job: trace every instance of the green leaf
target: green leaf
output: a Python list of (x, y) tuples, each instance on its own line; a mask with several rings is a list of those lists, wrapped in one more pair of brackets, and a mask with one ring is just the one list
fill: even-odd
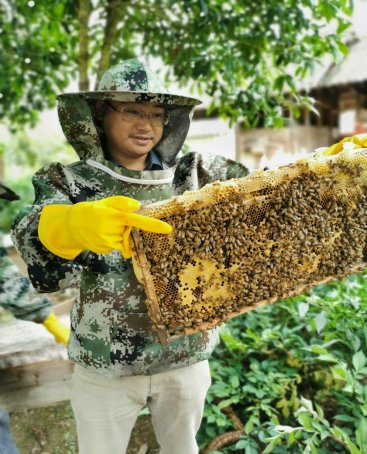
[(211, 392), (218, 397), (223, 398), (223, 397), (227, 397), (230, 395), (231, 391), (230, 387), (226, 384), (218, 382), (216, 383), (214, 383), (211, 388)]
[(335, 5), (328, 1), (321, 1), (319, 5), (319, 10), (324, 17), (329, 21), (333, 19), (334, 18), (336, 13), (336, 9)]
[(227, 407), (234, 403), (237, 403), (239, 399), (236, 395), (235, 397), (234, 397), (227, 399), (221, 401), (217, 406), (220, 409), (226, 408)]
[(347, 376), (347, 372), (343, 367), (337, 366), (335, 366), (331, 368), (333, 375), (336, 379), (346, 380)]
[(227, 424), (227, 422), (225, 418), (223, 417), (217, 417), (215, 420), (217, 426), (220, 427), (225, 427)]
[(317, 313), (316, 320), (315, 318), (317, 332), (320, 333), (323, 329), (325, 326), (327, 322), (327, 319), (325, 313), (323, 311), (318, 314)]
[(344, 55), (347, 55), (349, 53), (349, 49), (346, 44), (342, 42), (338, 42), (338, 48), (340, 52)]
[(244, 448), (248, 447), (248, 440), (240, 440), (235, 444), (235, 448), (238, 449), (246, 449)]
[(250, 418), (246, 423), (244, 427), (244, 430), (246, 434), (251, 434), (251, 431), (252, 433), (254, 427), (254, 423), (252, 418)]
[(367, 359), (366, 357), (362, 351), (359, 351), (353, 355), (352, 361), (354, 368), (356, 371), (357, 372), (364, 367), (367, 361)]
[(351, 454), (363, 454), (363, 453), (350, 439), (347, 433), (340, 428), (334, 427), (330, 429), (331, 434), (333, 435), (335, 439), (342, 443), (343, 445), (345, 444), (349, 449)]
[(314, 431), (314, 430), (311, 424), (312, 416), (308, 413), (303, 412), (303, 413), (298, 414), (297, 418), (299, 422), (303, 425), (305, 429), (312, 431)]
[(348, 415), (342, 414), (334, 416), (334, 419), (347, 422), (355, 422), (356, 418), (353, 417)]
[(358, 444), (361, 448), (366, 447), (367, 447), (367, 418), (361, 418), (358, 426), (356, 432), (356, 439)]
[(337, 363), (338, 361), (338, 359), (332, 355), (330, 354), (326, 354), (324, 355), (319, 355), (318, 358), (321, 361)]
[(316, 410), (317, 413), (321, 421), (322, 419), (324, 424), (328, 424), (328, 422), (323, 420), (324, 418), (324, 414), (323, 410), (321, 406), (317, 404), (315, 404)]
[(362, 405), (361, 406), (360, 408), (363, 415), (363, 416), (367, 416), (367, 403), (366, 403)]
[(327, 354), (328, 352), (328, 350), (323, 347), (319, 345), (312, 345), (309, 347), (305, 347), (305, 350), (309, 351), (313, 353), (320, 354)]
[(230, 378), (231, 387), (232, 386), (234, 388), (238, 388), (240, 384), (239, 377), (235, 375)]
[(339, 22), (337, 30), (337, 33), (340, 35), (352, 25), (351, 22)]
[(325, 428), (322, 423), (321, 424), (318, 420), (314, 419), (311, 423), (314, 428), (317, 429), (318, 432), (322, 433), (325, 429)]
[(301, 403), (307, 410), (313, 414), (315, 413), (313, 407), (312, 401), (309, 400), (301, 396), (301, 400), (300, 398)]
[(300, 429), (302, 429), (302, 427), (293, 427), (285, 425), (278, 425), (274, 427), (274, 431), (275, 430), (279, 432), (286, 433), (290, 433), (296, 431)]
[(281, 442), (281, 436), (277, 436), (276, 438), (272, 440), (270, 444), (262, 451), (263, 453), (264, 454), (268, 454), (272, 452), (275, 446)]

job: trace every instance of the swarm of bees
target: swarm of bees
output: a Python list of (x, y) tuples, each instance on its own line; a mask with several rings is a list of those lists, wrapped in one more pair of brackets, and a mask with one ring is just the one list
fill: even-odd
[(247, 311), (305, 291), (318, 284), (363, 270), (367, 265), (367, 148), (326, 157), (314, 155), (309, 158), (275, 170), (261, 171), (247, 177), (208, 185), (199, 191), (187, 192), (170, 200), (145, 206), (141, 213), (164, 220), (173, 226), (173, 232), (169, 236), (140, 231), (132, 232), (135, 248), (135, 266), (145, 286), (148, 297), (148, 309), (160, 341), (164, 343), (177, 336), (211, 328)]

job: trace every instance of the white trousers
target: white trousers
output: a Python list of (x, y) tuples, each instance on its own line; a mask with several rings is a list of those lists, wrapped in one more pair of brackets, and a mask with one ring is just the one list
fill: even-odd
[(148, 405), (150, 410), (154, 431), (160, 447), (160, 454), (198, 454), (198, 448), (195, 437), (200, 425), (204, 409), (205, 397), (211, 382), (209, 367), (207, 360), (193, 365), (149, 376), (126, 376), (111, 380), (76, 364), (73, 379), (73, 387), (71, 400), (76, 422), (78, 436), (79, 454), (125, 454), (132, 430), (141, 409)]

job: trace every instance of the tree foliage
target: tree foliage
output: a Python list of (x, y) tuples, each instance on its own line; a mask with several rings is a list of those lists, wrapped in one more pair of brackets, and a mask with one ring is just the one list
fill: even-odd
[(36, 124), (38, 112), (48, 107), (53, 107), (55, 103), (55, 94), (65, 89), (72, 78), (76, 76), (74, 61), (77, 53), (75, 49), (77, 26), (76, 22), (72, 18), (72, 10), (67, 9), (67, 2), (61, 1), (17, 1), (0, 2), (0, 43), (1, 47), (0, 58), (1, 73), (0, 78), (0, 119), (7, 119), (13, 126), (27, 123)]
[(330, 54), (337, 58), (347, 50), (341, 39), (342, 33), (349, 25), (352, 0), (260, 0), (256, 2), (232, 0), (82, 0), (75, 2), (68, 0), (1, 0), (0, 5), (0, 40), (2, 51), (0, 55), (1, 72), (0, 81), (0, 119), (6, 119), (13, 127), (27, 123), (35, 123), (40, 110), (54, 105), (56, 94), (62, 91), (78, 76), (80, 90), (92, 89), (105, 69), (125, 58), (137, 55), (160, 57), (168, 69), (168, 78), (177, 80), (184, 86), (194, 85), (200, 93), (209, 95), (213, 100), (211, 108), (232, 121), (242, 121), (252, 126), (261, 118), (267, 126), (281, 126), (285, 109), (292, 110), (300, 103), (310, 101), (297, 95), (296, 81), (308, 74), (323, 55)]

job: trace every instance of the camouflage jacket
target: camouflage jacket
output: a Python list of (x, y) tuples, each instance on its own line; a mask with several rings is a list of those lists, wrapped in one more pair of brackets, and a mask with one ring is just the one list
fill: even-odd
[(16, 265), (9, 256), (6, 248), (2, 246), (2, 239), (0, 234), (0, 307), (9, 311), (17, 318), (41, 323), (45, 320), (51, 311), (52, 306), (51, 302), (48, 298), (37, 295), (30, 281), (27, 277), (21, 275)]
[(49, 293), (78, 283), (79, 290), (71, 315), (71, 333), (68, 349), (70, 358), (86, 367), (93, 368), (110, 377), (139, 374), (150, 374), (195, 363), (208, 357), (217, 343), (217, 330), (193, 334), (176, 340), (164, 347), (155, 342), (151, 329), (151, 324), (145, 304), (145, 292), (133, 273), (131, 260), (125, 260), (117, 250), (105, 256), (86, 251), (70, 262), (53, 255), (40, 244), (37, 233), (38, 219), (43, 206), (50, 203), (67, 204), (95, 200), (114, 195), (125, 195), (147, 203), (162, 200), (189, 190), (199, 189), (209, 182), (243, 176), (248, 170), (240, 164), (218, 157), (203, 160), (199, 154), (188, 154), (179, 160), (177, 167), (152, 171), (134, 171), (121, 168), (103, 158), (96, 160), (85, 160), (66, 166), (56, 163), (48, 165), (37, 173), (33, 179), (36, 197), (35, 203), (23, 217), (19, 216), (13, 227), (14, 239), (21, 254), (27, 263), (29, 276), (37, 290)]

